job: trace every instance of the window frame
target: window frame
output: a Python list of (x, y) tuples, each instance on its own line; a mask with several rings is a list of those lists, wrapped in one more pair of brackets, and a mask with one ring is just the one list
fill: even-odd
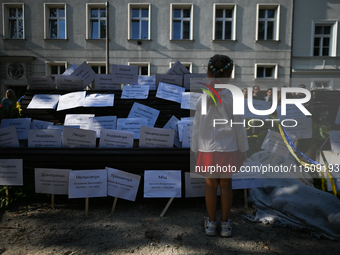
[[(257, 4), (256, 17), (256, 22), (255, 37), (255, 41), (258, 42), (278, 42), (280, 37), (280, 4)], [(275, 9), (274, 28), (274, 34), (273, 39), (259, 39), (258, 34), (259, 36), (259, 24), (260, 20), (259, 15), (260, 10), (264, 10), (262, 9)], [(268, 33), (266, 33), (265, 38), (267, 34)]]
[[(193, 4), (183, 3), (171, 3), (170, 6), (170, 41), (176, 40), (177, 41), (193, 41), (193, 30), (194, 32), (193, 25), (194, 10), (194, 6)], [(176, 9), (182, 9), (180, 10), (186, 9), (190, 9), (190, 28), (189, 39), (183, 39), (183, 30), (181, 34), (181, 39), (174, 39), (173, 36), (173, 20), (174, 22), (173, 16), (175, 8)], [(181, 31), (183, 28), (183, 26), (181, 24)], [(183, 21), (183, 17), (179, 18)]]
[[(128, 62), (128, 65), (131, 65), (138, 66), (138, 76), (150, 76), (150, 73), (151, 69), (150, 71), (151, 63), (149, 62)], [(141, 67), (143, 66), (147, 66), (148, 68), (148, 75), (144, 75), (140, 74), (141, 72)]]
[[(103, 4), (99, 3), (87, 3), (86, 6), (86, 34), (85, 36), (86, 40), (106, 40), (106, 36), (105, 34), (105, 38), (91, 38), (91, 28), (92, 30), (91, 23), (91, 10), (94, 9), (105, 9), (106, 11), (106, 5), (104, 2)], [(106, 14), (105, 20), (106, 22), (106, 27), (107, 25), (107, 12)], [(100, 35), (100, 29), (99, 31), (99, 37)], [(97, 19), (100, 20), (102, 19)]]
[[(310, 89), (314, 88), (316, 90), (333, 90), (334, 86), (334, 79), (318, 78), (312, 78), (311, 82), (311, 86)], [(316, 86), (315, 82), (316, 83), (318, 82), (326, 82), (330, 85), (327, 87), (320, 87)]]
[[(188, 70), (191, 74), (192, 72), (192, 66), (193, 66), (192, 62), (181, 62), (182, 65), (187, 68), (188, 66), (189, 68)], [(173, 66), (176, 62), (170, 62), (169, 65), (169, 69)]]
[[(151, 40), (151, 4), (147, 3), (144, 4), (140, 3), (129, 3), (128, 6), (128, 40), (145, 40), (143, 41)], [(137, 38), (139, 39), (132, 38), (132, 9), (148, 9), (148, 19), (147, 17), (148, 23), (148, 38)], [(141, 18), (138, 20), (146, 20), (146, 18)], [(140, 31), (139, 31), (140, 33), (142, 32)]]
[[(213, 6), (213, 21), (212, 40), (215, 41), (236, 41), (236, 22), (237, 8), (237, 4), (223, 4), (215, 3)], [(216, 10), (218, 10), (219, 9), (223, 9), (223, 10), (227, 9), (231, 9), (233, 12), (232, 18), (227, 18), (230, 19), (231, 19), (232, 23), (232, 26), (231, 39), (216, 39)], [(225, 37), (225, 32), (224, 30), (223, 35)], [(226, 18), (223, 18), (223, 19), (225, 22)]]
[[(276, 63), (255, 63), (254, 68), (254, 77), (255, 81), (257, 79), (263, 80), (261, 79), (278, 79), (278, 64)], [(271, 77), (258, 77), (258, 75), (257, 71), (258, 67), (271, 68), (273, 68), (273, 76)]]
[[(60, 66), (64, 65), (65, 69), (66, 72), (67, 68), (67, 61), (45, 61), (45, 70), (46, 76), (52, 76), (50, 77), (55, 78), (56, 75), (60, 75), (63, 73), (57, 74), (51, 74), (51, 66), (55, 65)], [(60, 71), (60, 68), (57, 69)]]
[[(313, 20), (312, 23), (311, 43), (310, 56), (313, 57), (334, 57), (336, 56), (337, 48), (337, 39), (338, 23), (340, 23), (336, 20)], [(325, 56), (322, 55), (314, 56), (314, 44), (315, 32), (315, 28), (317, 25), (321, 25), (323, 26), (327, 25), (331, 25), (331, 35), (330, 44), (329, 55)], [(322, 50), (322, 48), (319, 49)]]
[[(24, 40), (26, 39), (25, 34), (25, 12), (24, 7), (25, 7), (24, 3), (2, 3), (2, 11), (3, 23), (3, 39), (18, 40)], [(22, 8), (22, 12), (23, 30), (23, 37), (21, 38), (10, 38), (9, 23), (9, 18), (10, 20), (9, 14), (9, 10), (12, 8)]]
[[(99, 67), (104, 66), (105, 68), (106, 69), (106, 62), (101, 62), (91, 61), (87, 61), (87, 63), (92, 69), (92, 66), (97, 66)], [(95, 74), (106, 74), (106, 72), (105, 73), (101, 73), (101, 71), (98, 73)], [(99, 68), (98, 70), (100, 70)], [(108, 70), (104, 70), (106, 71)]]
[[(65, 3), (44, 3), (44, 40), (66, 40), (68, 39), (67, 32), (67, 4)], [(52, 9), (53, 8), (64, 8), (65, 10), (65, 38), (50, 38), (50, 30), (49, 26), (50, 16), (50, 9)], [(58, 32), (59, 30), (59, 25), (58, 27)]]

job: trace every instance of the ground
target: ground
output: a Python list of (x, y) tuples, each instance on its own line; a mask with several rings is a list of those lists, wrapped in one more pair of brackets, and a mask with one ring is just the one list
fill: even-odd
[(0, 236), (0, 254), (6, 255), (19, 254), (60, 254), (64, 255), (79, 254), (214, 254), (294, 254), (302, 255), (321, 254), (337, 254), (340, 247), (340, 242), (327, 239), (318, 239), (309, 232), (294, 230), (287, 227), (274, 227), (260, 223), (253, 223), (242, 217), (242, 215), (256, 213), (253, 207), (245, 208), (243, 201), (243, 191), (234, 191), (234, 199), (231, 217), (233, 224), (233, 236), (229, 238), (205, 236), (203, 225), (203, 219), (206, 214), (204, 198), (190, 198), (174, 199), (163, 218), (160, 215), (169, 199), (149, 199), (139, 198), (134, 202), (118, 199), (114, 213), (111, 213), (113, 198), (90, 198), (89, 203), (89, 211), (86, 217), (85, 212), (85, 199), (68, 199), (62, 196), (55, 196), (55, 207), (52, 209), (48, 199), (42, 202), (22, 201), (5, 209), (0, 209)]

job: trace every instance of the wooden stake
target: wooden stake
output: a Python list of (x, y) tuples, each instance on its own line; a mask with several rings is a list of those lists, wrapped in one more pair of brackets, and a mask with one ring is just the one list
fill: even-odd
[(160, 215), (160, 217), (163, 217), (169, 207), (172, 202), (174, 198), (173, 196), (172, 198), (170, 198), (167, 204)]
[(270, 164), (272, 161), (275, 155), (275, 153), (273, 153), (271, 158), (268, 164)]
[(51, 194), (51, 206), (53, 210), (55, 209), (54, 204), (55, 204), (54, 201), (54, 194)]
[(89, 198), (87, 198), (89, 197), (85, 198), (85, 216), (89, 215), (88, 214), (89, 204)]
[(115, 197), (114, 200), (113, 205), (111, 211), (111, 213), (114, 213), (118, 198), (119, 197)]
[(9, 202), (9, 188), (7, 185), (5, 189), (6, 199), (6, 206), (8, 206)]

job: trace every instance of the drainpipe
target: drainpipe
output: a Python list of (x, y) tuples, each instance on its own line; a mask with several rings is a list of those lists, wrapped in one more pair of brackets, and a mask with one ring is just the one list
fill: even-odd
[(109, 1), (107, 1), (106, 4), (106, 74), (107, 74), (111, 73), (109, 71)]

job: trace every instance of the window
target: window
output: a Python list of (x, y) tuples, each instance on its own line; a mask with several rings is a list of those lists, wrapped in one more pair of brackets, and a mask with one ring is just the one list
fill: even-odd
[(182, 4), (184, 5), (176, 4), (177, 5), (171, 4), (170, 15), (171, 19), (170, 28), (170, 40), (192, 40), (193, 38), (193, 23), (192, 19), (193, 15), (193, 7), (192, 5)]
[(143, 39), (145, 40), (150, 39), (150, 23), (151, 5), (148, 4), (140, 5), (129, 4), (128, 15), (129, 19), (128, 20), (128, 29), (129, 33), (128, 35), (128, 39)]
[(24, 28), (24, 4), (3, 4), (3, 35), (4, 39), (25, 39)]
[(133, 65), (138, 66), (138, 75), (143, 76), (150, 76), (150, 63), (148, 62), (129, 62), (128, 65)]
[(64, 73), (66, 71), (67, 67), (67, 62), (63, 61), (59, 61), (55, 62), (45, 62), (46, 64), (46, 74), (47, 76), (51, 76), (54, 79), (56, 75), (60, 75)]
[(331, 80), (314, 79), (313, 79), (312, 78), (311, 89), (319, 90), (326, 89), (332, 90), (333, 88), (333, 79)]
[(270, 64), (255, 64), (255, 68), (254, 77), (256, 79), (277, 79), (278, 75), (278, 65), (269, 63)]
[(257, 13), (256, 34), (256, 41), (260, 40), (263, 41), (278, 41), (279, 39), (279, 22), (280, 6), (278, 5), (271, 6), (263, 5), (257, 5)]
[(214, 4), (214, 13), (213, 34), (213, 40), (236, 40), (236, 24), (235, 20), (236, 14), (236, 5), (230, 5)]
[(106, 63), (94, 62), (87, 62), (88, 64), (93, 70), (96, 74), (106, 74)]
[(337, 22), (333, 22), (315, 23), (313, 21), (313, 30), (314, 34), (313, 43), (312, 56), (335, 56), (336, 54), (336, 49), (335, 51), (337, 28)]
[[(192, 63), (190, 62), (181, 62), (182, 65), (187, 68), (190, 73), (192, 73)], [(170, 67), (168, 68), (170, 68), (176, 63), (174, 62), (170, 62)]]
[(106, 21), (107, 19), (106, 8), (105, 4), (86, 4), (86, 39), (105, 39), (106, 37)]
[(44, 4), (45, 8), (44, 7), (45, 15), (45, 30), (44, 39), (67, 39), (67, 35), (66, 14), (66, 5), (64, 4)]

